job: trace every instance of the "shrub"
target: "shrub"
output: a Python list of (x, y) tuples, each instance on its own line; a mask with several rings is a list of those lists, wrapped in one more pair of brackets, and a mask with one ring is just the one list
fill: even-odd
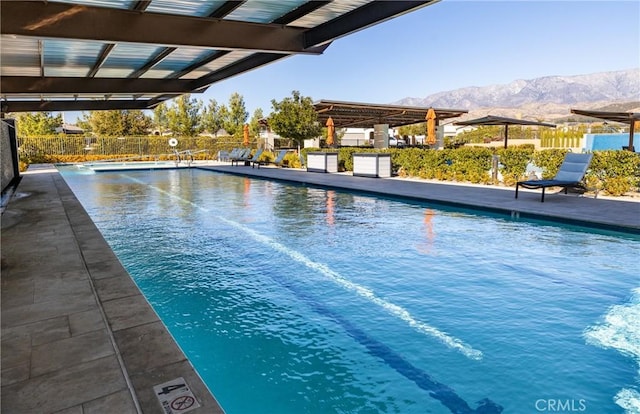
[(630, 178), (622, 176), (617, 176), (613, 177), (608, 177), (603, 180), (603, 184), (602, 186), (603, 190), (607, 192), (607, 194), (614, 196), (620, 196), (630, 191), (632, 187)]
[(532, 146), (522, 145), (522, 146), (503, 148), (498, 149), (496, 152), (499, 157), (500, 167), (500, 171), (502, 174), (505, 185), (515, 185), (516, 182), (525, 176), (526, 168), (534, 153), (534, 149)]
[(489, 173), (488, 172), (491, 167), (492, 153), (491, 149), (479, 147), (462, 147), (455, 150), (451, 150), (449, 154), (451, 158), (451, 162), (449, 168), (453, 176), (456, 181), (469, 181), (475, 183), (486, 183), (490, 181)]
[(546, 149), (533, 153), (532, 160), (535, 165), (543, 169), (542, 178), (545, 179), (552, 179), (557, 173), (566, 155), (567, 151), (563, 149)]
[(587, 183), (598, 189), (604, 189), (608, 194), (615, 195), (621, 195), (640, 185), (640, 154), (628, 151), (612, 150), (595, 152), (589, 169), (586, 176)]
[(421, 171), (422, 165), (426, 152), (426, 150), (417, 148), (408, 148), (399, 150), (395, 149), (391, 150), (393, 164), (395, 164), (395, 169), (403, 176), (419, 176)]

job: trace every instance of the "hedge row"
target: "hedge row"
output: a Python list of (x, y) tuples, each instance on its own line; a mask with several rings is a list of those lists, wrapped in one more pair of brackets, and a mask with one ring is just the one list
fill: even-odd
[[(486, 184), (494, 184), (491, 172), (494, 155), (498, 156), (500, 172), (503, 178), (502, 184), (513, 187), (517, 181), (525, 179), (528, 164), (531, 163), (543, 171), (541, 179), (554, 178), (567, 152), (565, 149), (546, 149), (536, 151), (533, 145), (524, 145), (507, 148), (465, 147), (454, 149), (435, 150), (415, 148), (397, 149), (385, 149), (341, 148), (337, 150), (340, 171), (353, 171), (353, 152), (382, 152), (391, 154), (392, 168), (395, 173), (402, 176)], [(603, 191), (611, 195), (619, 196), (630, 191), (638, 191), (640, 186), (640, 154), (628, 151), (609, 150), (607, 151), (596, 151), (585, 179), (587, 186), (590, 190)], [(302, 151), (305, 156), (308, 151), (337, 151), (315, 148), (307, 148)]]

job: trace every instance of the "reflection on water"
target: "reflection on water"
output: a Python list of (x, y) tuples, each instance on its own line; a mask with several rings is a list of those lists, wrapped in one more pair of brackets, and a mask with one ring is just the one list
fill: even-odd
[(433, 220), (437, 213), (432, 209), (426, 208), (424, 214), (423, 222), (424, 224), (424, 231), (425, 235), (423, 243), (418, 245), (418, 250), (426, 254), (431, 254), (433, 247), (435, 239), (435, 235), (433, 227), (434, 225)]

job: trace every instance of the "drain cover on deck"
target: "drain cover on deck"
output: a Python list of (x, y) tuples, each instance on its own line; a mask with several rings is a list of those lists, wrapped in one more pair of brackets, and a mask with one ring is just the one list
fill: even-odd
[(181, 377), (173, 380), (153, 387), (155, 393), (163, 409), (166, 414), (178, 414), (187, 412), (200, 407), (200, 405), (184, 379)]

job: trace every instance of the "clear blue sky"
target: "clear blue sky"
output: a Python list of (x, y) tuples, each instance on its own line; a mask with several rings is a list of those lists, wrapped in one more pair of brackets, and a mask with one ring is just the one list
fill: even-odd
[(640, 67), (640, 1), (472, 1), (444, 0), (438, 3), (374, 26), (334, 41), (322, 55), (290, 57), (212, 85), (205, 93), (191, 95), (207, 104), (211, 98), (226, 105), (234, 92), (241, 93), (251, 117), (255, 108), (261, 108), (267, 116), (271, 111), (271, 99), (281, 100), (297, 90), (315, 100), (325, 99), (377, 103), (391, 103), (406, 97), (423, 98), (434, 93), (470, 86), (484, 86), (508, 83), (514, 80), (556, 75), (575, 75)]

